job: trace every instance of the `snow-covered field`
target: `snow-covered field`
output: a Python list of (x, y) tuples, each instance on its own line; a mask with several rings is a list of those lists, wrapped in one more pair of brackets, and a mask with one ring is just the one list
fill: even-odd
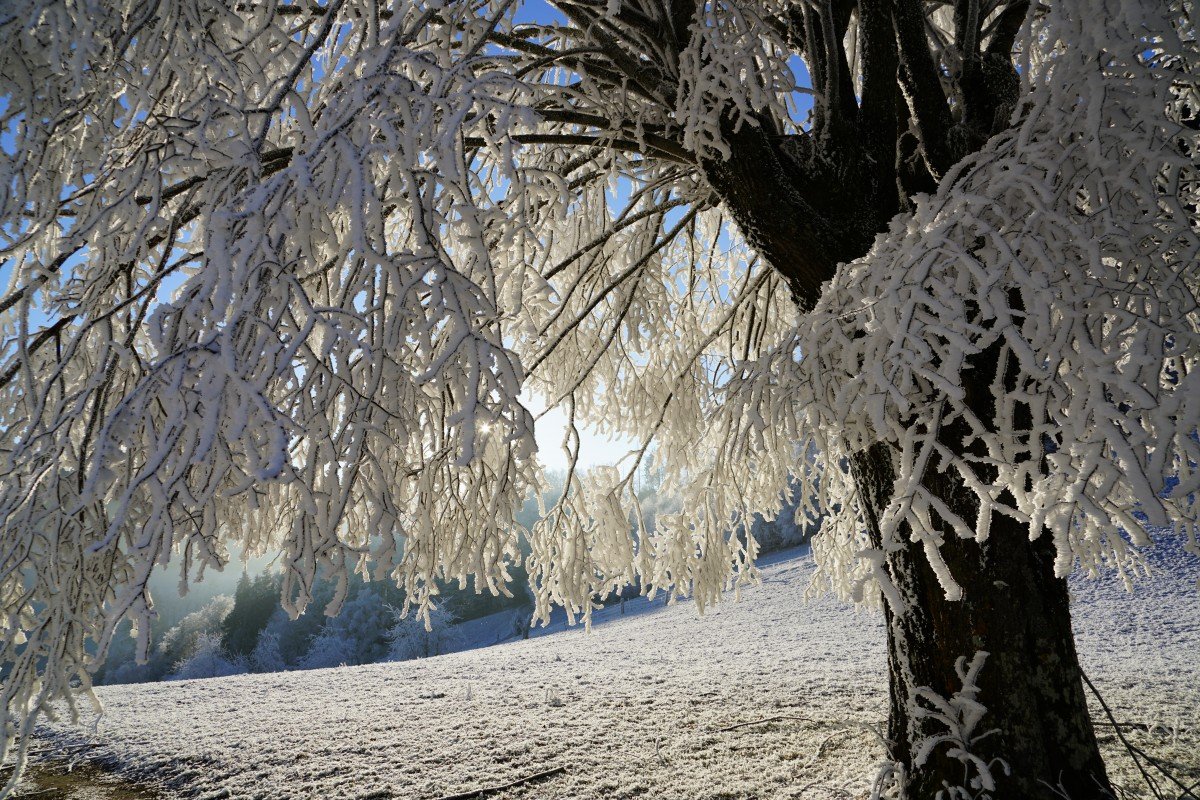
[[(886, 715), (883, 634), (880, 619), (826, 598), (808, 604), (801, 598), (813, 565), (805, 550), (785, 552), (763, 568), (764, 583), (699, 618), (690, 602), (669, 607), (640, 600), (602, 611), (590, 636), (580, 628), (419, 661), (163, 684), (103, 687), (98, 691), (108, 711), (94, 731), (60, 724), (43, 728), (38, 757), (104, 765), (124, 777), (161, 786), (167, 796), (214, 798), (437, 798), (562, 767), (559, 773), (491, 796), (505, 798), (864, 798), (882, 750), (870, 728), (880, 728)], [(1076, 624), (1084, 667), (1121, 720), (1160, 726), (1151, 731), (1131, 730), (1136, 743), (1200, 781), (1200, 600), (1196, 560), (1169, 546), (1154, 561), (1164, 573), (1129, 596), (1115, 581), (1074, 583)], [(1115, 778), (1138, 796), (1136, 772), (1109, 729), (1100, 729)], [(774, 716), (778, 721), (722, 729)]]

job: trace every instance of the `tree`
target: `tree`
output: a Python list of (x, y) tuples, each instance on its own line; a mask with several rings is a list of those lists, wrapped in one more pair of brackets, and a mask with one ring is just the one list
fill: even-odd
[(410, 616), (403, 616), (393, 608), (392, 622), (386, 631), (386, 639), (388, 643), (387, 655), (390, 660), (405, 660), (428, 657), (441, 654), (445, 648), (453, 646), (456, 640), (455, 634), (448, 630), (455, 620), (442, 606), (431, 610), (424, 621)]
[(234, 605), (233, 599), (225, 595), (218, 595), (206, 606), (185, 616), (179, 624), (169, 629), (157, 644), (154, 668), (154, 679), (215, 677), (246, 671), (232, 663), (221, 647), (221, 630)]
[(230, 676), (244, 673), (248, 671), (245, 661), (236, 657), (231, 658), (221, 645), (221, 637), (215, 633), (202, 633), (195, 642), (194, 650), (184, 659), (174, 664), (174, 671), (167, 680), (187, 680)]
[[(908, 796), (1097, 797), (1109, 792), (1081, 689), (1064, 579), (1073, 569), (1133, 571), (1155, 525), (1196, 540), (1199, 442), (1195, 28), (1192, 2), (971, 0), (558, 0), (542, 14), (511, 0), (95, 3), (23, 1), (1, 11), (3, 256), (10, 286), (3, 299), (0, 601), (4, 610), (3, 754), (22, 759), (37, 713), (87, 687), (119, 619), (134, 618), (145, 655), (153, 602), (146, 584), (153, 569), (224, 566), (228, 539), (250, 554), (281, 552), (284, 605), (299, 614), (321, 569), (339, 583), (330, 611), (341, 607), (351, 567), (395, 579), (420, 614), (443, 578), (503, 591), (523, 544), (538, 615), (559, 604), (586, 622), (597, 599), (631, 582), (707, 604), (754, 576), (755, 541), (735, 521), (774, 515), (789, 479), (807, 488), (804, 513), (833, 512), (814, 541), (820, 587), (884, 607), (889, 633), (891, 790)], [(565, 409), (573, 464), (581, 419), (640, 443), (620, 469), (568, 472), (563, 495), (530, 530), (514, 524), (514, 510), (538, 486), (530, 396)], [(641, 525), (635, 476), (651, 444), (681, 510)]]
[(269, 573), (262, 573), (252, 578), (244, 571), (235, 590), (233, 607), (222, 623), (221, 634), (221, 646), (228, 653), (235, 656), (248, 656), (255, 650), (259, 636), (268, 623), (278, 604), (279, 590), (274, 577)]
[(312, 638), (308, 651), (299, 666), (305, 669), (365, 664), (383, 660), (389, 653), (389, 631), (394, 622), (391, 608), (383, 597), (369, 585), (359, 585), (347, 600), (337, 616), (326, 620), (320, 631)]

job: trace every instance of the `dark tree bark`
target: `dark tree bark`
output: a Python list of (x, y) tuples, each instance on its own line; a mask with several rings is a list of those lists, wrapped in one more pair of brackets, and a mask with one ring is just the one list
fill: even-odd
[[(936, 747), (923, 764), (916, 764), (920, 741), (947, 731), (939, 721), (914, 717), (913, 708), (925, 706), (913, 693), (924, 686), (946, 699), (964, 687), (955, 666), (960, 656), (969, 662), (977, 651), (989, 653), (978, 678), (979, 700), (988, 710), (976, 735), (996, 730), (971, 746), (971, 752), (990, 764), (998, 798), (1062, 798), (1089, 800), (1113, 797), (1089, 716), (1073, 637), (1066, 580), (1054, 576), (1054, 546), (1047, 535), (1030, 542), (1026, 528), (1005, 516), (994, 514), (989, 540), (982, 544), (948, 534), (940, 552), (963, 591), (962, 599), (949, 601), (920, 546), (913, 543), (888, 555), (885, 567), (906, 605), (901, 615), (885, 605), (888, 645), (890, 714), (887, 735), (893, 749), (890, 757), (903, 766), (908, 782), (908, 798), (933, 798), (946, 787), (964, 784), (964, 764), (948, 755), (949, 743)], [(886, 506), (892, 481), (892, 455), (886, 444), (857, 455), (853, 465), (856, 482), (873, 513), (869, 514), (875, 544), (881, 545), (875, 517)], [(942, 496), (958, 497), (957, 510), (966, 514), (962, 498), (970, 496), (959, 481), (942, 473), (925, 481)]]
[[(964, 763), (950, 756), (947, 742), (922, 757), (920, 742), (948, 731), (944, 723), (920, 714), (922, 686), (947, 699), (962, 688), (959, 664), (981, 652), (988, 654), (978, 678), (978, 699), (988, 710), (968, 749), (987, 764), (996, 783), (995, 797), (1096, 799), (1114, 797), (1089, 716), (1073, 634), (1066, 580), (1054, 575), (1055, 546), (1046, 530), (1031, 541), (1029, 527), (1003, 514), (992, 513), (985, 542), (960, 538), (945, 520), (934, 519), (944, 544), (938, 549), (963, 596), (950, 600), (920, 545), (912, 542), (888, 554), (885, 567), (901, 598), (903, 609), (885, 608), (888, 637), (890, 708), (888, 739), (894, 743), (893, 759), (903, 766), (910, 798), (932, 798), (947, 787), (965, 785)], [(969, 358), (961, 377), (968, 407), (983, 423), (996, 417), (993, 386), (1002, 383), (1011, 392), (1018, 377), (998, 343)], [(854, 477), (870, 510), (867, 521), (875, 547), (884, 547), (877, 520), (890, 499), (893, 451), (883, 443), (855, 458)], [(930, 464), (921, 483), (962, 520), (978, 519), (979, 501), (955, 470)], [(978, 439), (961, 419), (950, 419), (936, 432), (939, 441), (960, 456), (977, 457), (975, 471), (985, 482), (997, 478)], [(1032, 413), (1023, 405), (1014, 410), (1014, 425), (1023, 430), (1032, 429)], [(1024, 307), (1018, 294), (1009, 298), (1014, 308)]]

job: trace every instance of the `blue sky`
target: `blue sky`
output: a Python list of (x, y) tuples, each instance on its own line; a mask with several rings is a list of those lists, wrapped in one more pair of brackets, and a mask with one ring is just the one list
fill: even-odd
[[(561, 446), (567, 423), (567, 416), (563, 408), (555, 408), (536, 421), (535, 435), (539, 450), (538, 457), (544, 468), (565, 473), (568, 465), (567, 458)], [(633, 440), (624, 437), (614, 440), (602, 435), (594, 428), (576, 423), (580, 436), (580, 454), (578, 467), (585, 469), (601, 465), (612, 465), (621, 460), (634, 445)], [(530, 411), (536, 415), (544, 409), (544, 399), (535, 396), (528, 399)]]

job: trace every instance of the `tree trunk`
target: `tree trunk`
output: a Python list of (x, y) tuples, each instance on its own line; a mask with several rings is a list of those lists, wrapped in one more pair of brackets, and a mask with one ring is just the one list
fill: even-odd
[[(1067, 583), (1054, 575), (1054, 546), (1047, 534), (1030, 541), (1026, 528), (1008, 517), (994, 513), (989, 538), (982, 544), (947, 533), (940, 552), (963, 593), (960, 600), (949, 600), (920, 545), (910, 543), (886, 556), (885, 567), (904, 603), (903, 614), (885, 605), (888, 642), (890, 709), (887, 737), (904, 778), (903, 798), (932, 800), (940, 795), (948, 800), (970, 797), (1091, 800), (1113, 796), (1088, 713), (1072, 631)], [(920, 692), (924, 688), (947, 700), (964, 688), (961, 670), (979, 653), (986, 653), (973, 698), (987, 709), (965, 749), (987, 764), (996, 787), (984, 793), (970, 782), (981, 773), (950, 752), (958, 743), (943, 741), (923, 755), (922, 744), (950, 731), (944, 722), (919, 713), (934, 707)], [(854, 477), (868, 503), (873, 542), (881, 547), (877, 518), (888, 500), (893, 481), (892, 459), (887, 445), (878, 445), (853, 459)], [(926, 477), (926, 484), (958, 511), (969, 511), (974, 497), (948, 472)], [(950, 788), (964, 786), (970, 794), (954, 794)]]

